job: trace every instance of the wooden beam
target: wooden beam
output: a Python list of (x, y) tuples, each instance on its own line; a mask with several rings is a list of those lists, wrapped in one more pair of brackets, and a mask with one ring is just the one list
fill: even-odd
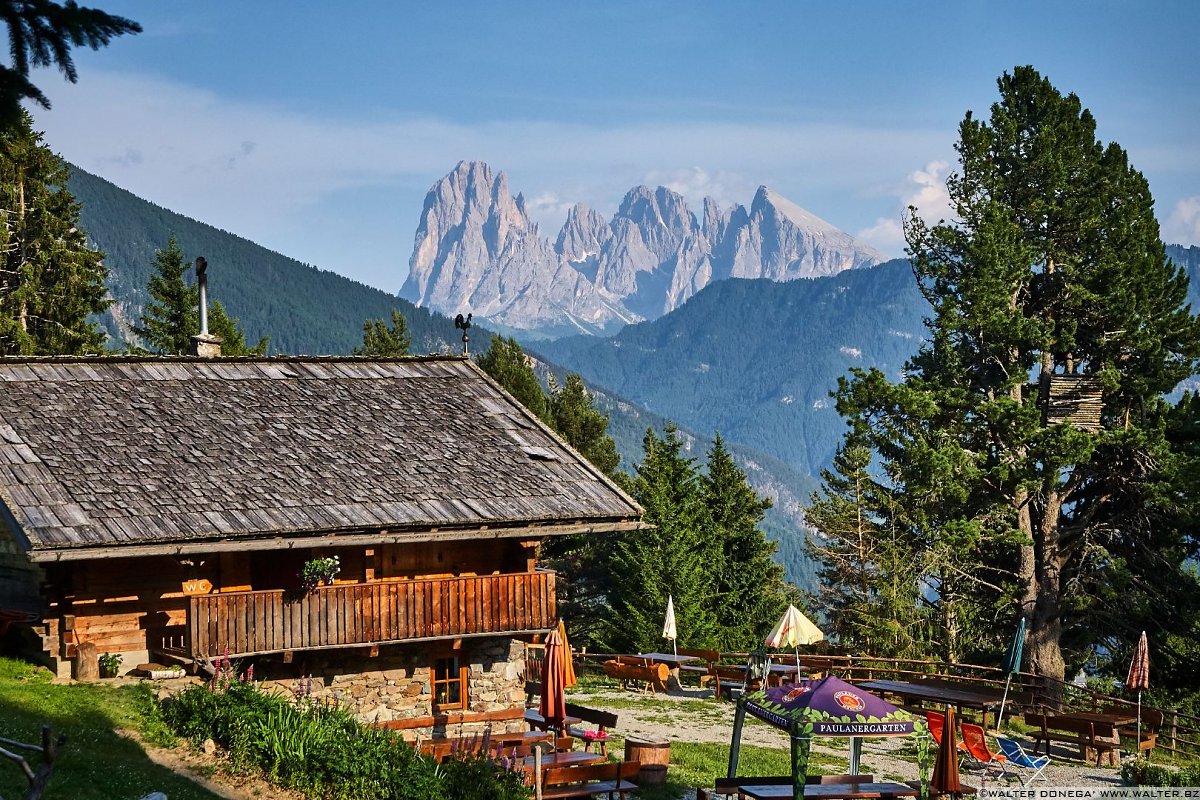
[(580, 524), (526, 525), (517, 527), (423, 530), (398, 532), (386, 530), (369, 533), (330, 530), (325, 532), (292, 537), (273, 535), (257, 538), (247, 536), (211, 541), (172, 542), (148, 545), (113, 545), (32, 550), (29, 555), (32, 561), (42, 563), (196, 553), (218, 553), (224, 551), (259, 551), (324, 547), (348, 547), (389, 544), (406, 544), (423, 542), (542, 537), (578, 534), (598, 534), (624, 532), (649, 529), (653, 526), (638, 520), (621, 519)]

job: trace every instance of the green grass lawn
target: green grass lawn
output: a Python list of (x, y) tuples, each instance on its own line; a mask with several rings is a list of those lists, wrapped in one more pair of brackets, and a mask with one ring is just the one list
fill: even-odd
[[(135, 730), (147, 741), (167, 745), (174, 741), (159, 720), (149, 685), (112, 686), (97, 684), (53, 685), (49, 672), (15, 660), (0, 658), (0, 737), (34, 743), (41, 742), (41, 725), (49, 723), (56, 737), (62, 735), (66, 737), (45, 797), (78, 800), (136, 800), (154, 791), (163, 791), (173, 800), (215, 800), (219, 797), (168, 769), (151, 762), (138, 742), (118, 734), (116, 730)], [(23, 797), (28, 784), (16, 764), (0, 760), (0, 798), (11, 799)], [(30, 752), (27, 756), (36, 769), (38, 755)]]

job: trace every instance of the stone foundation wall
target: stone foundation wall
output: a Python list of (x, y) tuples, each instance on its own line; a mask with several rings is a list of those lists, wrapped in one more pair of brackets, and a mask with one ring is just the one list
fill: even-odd
[[(316, 700), (335, 701), (351, 710), (364, 724), (432, 716), (431, 667), (436, 657), (447, 654), (440, 643), (385, 646), (377, 657), (369, 658), (360, 650), (332, 651), (296, 654), (297, 662), (289, 666), (278, 662), (247, 659), (242, 668), (254, 661), (256, 677), (267, 687), (293, 694), (307, 694)], [(524, 642), (507, 638), (463, 639), (462, 649), (456, 653), (467, 669), (467, 712), (480, 713), (523, 708), (525, 699), (524, 664)], [(466, 723), (433, 729), (414, 729), (405, 735), (466, 735), (483, 732), (489, 723)], [(493, 731), (519, 731), (526, 727), (519, 717), (511, 722), (490, 722)]]

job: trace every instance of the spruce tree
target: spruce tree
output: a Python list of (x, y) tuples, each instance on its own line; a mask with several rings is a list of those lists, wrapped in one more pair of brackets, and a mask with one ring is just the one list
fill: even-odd
[[(151, 299), (145, 306), (141, 319), (142, 325), (133, 329), (149, 350), (166, 355), (186, 355), (192, 351), (193, 344), (192, 337), (200, 333), (199, 292), (197, 285), (185, 282), (189, 265), (176, 239), (172, 234), (165, 250), (156, 251), (154, 271), (147, 286)], [(210, 299), (208, 305), (208, 328), (210, 333), (222, 339), (221, 351), (223, 356), (260, 356), (266, 353), (269, 342), (265, 336), (251, 349), (246, 344), (244, 334), (237, 320), (229, 316), (218, 299)]]
[(585, 388), (582, 377), (577, 373), (569, 373), (563, 385), (559, 387), (551, 375), (550, 382), (549, 410), (553, 428), (572, 446), (600, 470), (611, 477), (616, 474), (620, 460), (615, 443), (608, 433), (608, 417), (594, 406), (594, 401)]
[(717, 629), (716, 643), (722, 651), (742, 651), (759, 647), (788, 605), (790, 593), (783, 569), (773, 558), (776, 548), (759, 527), (772, 504), (770, 500), (759, 496), (749, 485), (745, 474), (732, 459), (721, 437), (718, 433), (707, 458), (707, 470), (700, 482), (701, 494), (708, 511), (717, 559), (709, 566), (715, 577), (713, 605)]
[(493, 336), (488, 350), (476, 358), (477, 364), (538, 418), (550, 425), (549, 402), (524, 352), (515, 339)]
[(849, 436), (834, 456), (832, 469), (822, 470), (822, 490), (814, 495), (804, 517), (813, 530), (806, 549), (818, 566), (819, 588), (816, 601), (827, 613), (826, 633), (852, 651), (884, 656), (918, 658), (933, 655), (927, 643), (928, 612), (919, 593), (926, 574), (923, 558), (914, 558), (923, 552), (923, 545), (907, 540), (908, 531), (889, 522), (895, 517), (887, 512), (892, 502), (889, 491), (869, 473), (871, 450), (861, 441)]
[(0, 355), (74, 355), (101, 352), (106, 335), (89, 317), (103, 312), (109, 304), (104, 283), (107, 277), (103, 254), (89, 248), (84, 231), (79, 228), (79, 206), (66, 187), (69, 174), (68, 165), (44, 144), (42, 134), (33, 130), (30, 115), (22, 113), (17, 124), (0, 132), (0, 212), (4, 219), (0, 240)]
[(706, 647), (716, 644), (717, 633), (712, 601), (715, 565), (720, 556), (711, 536), (711, 522), (693, 460), (683, 455), (683, 438), (673, 425), (667, 427), (661, 439), (648, 429), (644, 441), (644, 456), (632, 483), (632, 496), (645, 510), (644, 520), (654, 528), (616, 536), (611, 557), (612, 590), (609, 629), (605, 644), (617, 652), (656, 650), (668, 645), (661, 637), (668, 597), (673, 597), (681, 646)]
[(0, 66), (0, 128), (18, 128), (23, 125), (21, 103), (25, 99), (32, 99), (44, 108), (51, 108), (48, 99), (29, 79), (32, 67), (58, 66), (66, 79), (72, 83), (77, 81), (77, 73), (70, 52), (73, 46), (87, 46), (94, 50), (106, 45), (114, 37), (143, 30), (136, 22), (92, 8), (79, 6), (72, 0), (64, 4), (43, 0), (0, 0), (0, 16), (8, 27), (9, 51), (13, 61), (12, 66)]
[(174, 235), (170, 235), (166, 249), (156, 251), (154, 269), (147, 287), (151, 299), (144, 307), (140, 326), (133, 329), (147, 348), (159, 353), (173, 355), (186, 355), (192, 347), (191, 336), (199, 332), (198, 297), (196, 288), (187, 284), (185, 278), (186, 267), (183, 254)]
[[(594, 646), (603, 634), (610, 580), (609, 552), (612, 545), (609, 536), (597, 536), (584, 533), (550, 538), (544, 540), (540, 554), (545, 563), (559, 574), (559, 614), (566, 622), (576, 642), (583, 646)], [(579, 374), (570, 372), (561, 388), (551, 374), (549, 405), (552, 425), (556, 432), (601, 472), (616, 479), (619, 459), (614, 441), (607, 433), (608, 418), (595, 407), (593, 398), (587, 391)]]
[(355, 355), (371, 356), (385, 358), (394, 358), (408, 355), (411, 341), (406, 319), (398, 309), (392, 309), (391, 314), (391, 326), (389, 327), (383, 319), (369, 319), (364, 322), (363, 340), (362, 345), (354, 350)]
[(209, 304), (209, 316), (208, 325), (210, 333), (222, 339), (221, 352), (222, 356), (234, 357), (261, 356), (266, 354), (269, 344), (269, 337), (262, 337), (252, 348), (246, 344), (244, 332), (237, 318), (230, 317), (219, 300), (213, 299)]
[[(911, 214), (905, 229), (914, 276), (933, 309), (927, 342), (907, 367), (905, 381), (894, 385), (876, 371), (858, 371), (839, 389), (838, 408), (869, 443), (898, 501), (886, 514), (926, 551), (913, 555), (937, 566), (930, 585), (954, 601), (1004, 608), (1002, 628), (1019, 614), (1028, 621), (1027, 667), (1060, 680), (1103, 638), (1097, 622), (1109, 584), (1124, 577), (1128, 556), (1154, 540), (1142, 510), (1153, 500), (1158, 469), (1172, 460), (1172, 446), (1163, 434), (1168, 408), (1161, 397), (1197, 369), (1200, 328), (1185, 304), (1188, 280), (1165, 256), (1147, 183), (1117, 144), (1102, 145), (1095, 137), (1095, 121), (1075, 95), (1063, 95), (1031, 67), (1020, 67), (999, 79), (1000, 98), (986, 122), (967, 115), (960, 128), (960, 171), (946, 184), (957, 220), (930, 226)], [(1049, 381), (1057, 375), (1095, 379), (1101, 390), (1100, 429), (1044, 418)], [(947, 632), (958, 630), (969, 612), (941, 625)]]

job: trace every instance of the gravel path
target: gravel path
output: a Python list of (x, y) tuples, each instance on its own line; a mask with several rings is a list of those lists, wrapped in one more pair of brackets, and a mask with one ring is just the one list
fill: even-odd
[[(641, 736), (660, 737), (675, 741), (729, 743), (735, 707), (733, 703), (712, 701), (712, 690), (686, 689), (645, 699), (644, 707), (636, 693), (617, 690), (573, 691), (568, 699), (573, 702), (618, 714), (620, 721), (616, 732), (622, 736)], [(1074, 752), (1056, 748), (1051, 751), (1052, 763), (1044, 773), (1048, 778), (1048, 786), (1121, 786), (1118, 768), (1082, 764)], [(904, 746), (906, 738), (864, 738), (862, 761), (864, 772), (911, 780), (917, 777), (916, 765), (891, 753)], [(750, 720), (743, 730), (743, 743), (784, 750), (788, 745), (785, 733), (756, 720)], [(973, 786), (1004, 785), (1016, 786), (1015, 781), (1006, 782), (971, 769), (963, 769), (963, 781)], [(815, 751), (837, 757), (846, 757), (849, 745), (826, 739), (815, 745)], [(694, 800), (695, 792), (689, 792), (683, 800)], [(694, 700), (708, 700), (699, 708)]]

